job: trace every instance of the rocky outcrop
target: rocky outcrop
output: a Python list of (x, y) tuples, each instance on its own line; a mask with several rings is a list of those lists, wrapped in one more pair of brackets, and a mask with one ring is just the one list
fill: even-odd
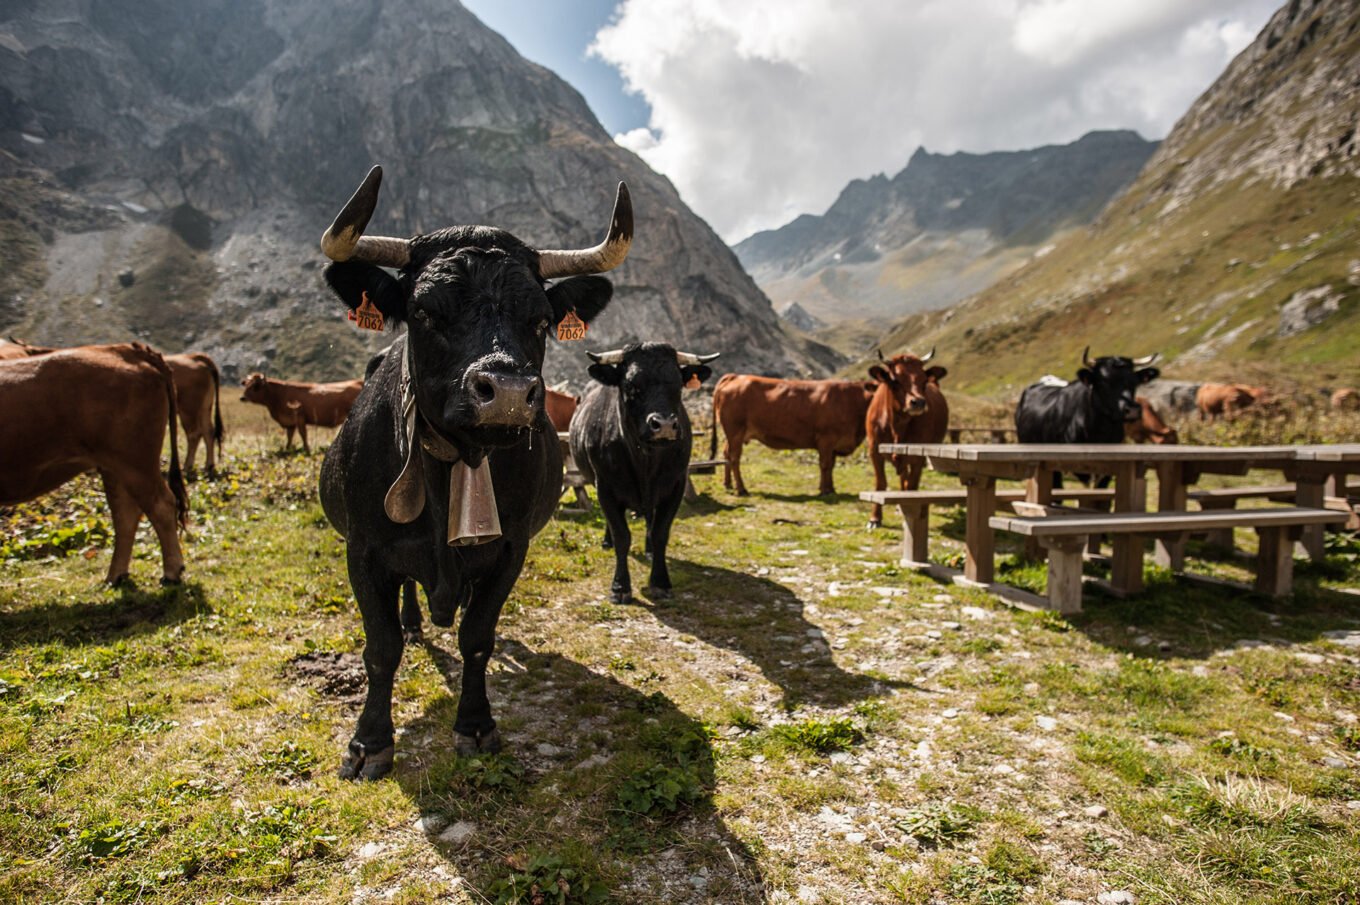
[[(404, 236), (456, 223), (492, 223), (545, 248), (597, 242), (618, 180), (628, 181), (636, 209), (636, 243), (628, 262), (613, 274), (617, 297), (584, 344), (593, 348), (647, 337), (702, 351), (721, 351), (726, 368), (794, 374), (817, 374), (836, 364), (834, 352), (785, 333), (768, 301), (718, 237), (684, 205), (669, 182), (610, 139), (577, 92), (550, 72), (528, 61), (458, 4), (433, 0), (50, 0), (12, 4), (0, 16), (0, 150), (29, 208), (58, 195), (80, 216), (13, 218), (4, 228), (27, 243), (11, 255), (42, 283), (7, 292), (0, 326), (52, 343), (143, 337), (175, 351), (191, 344), (217, 355), (229, 372), (264, 366), (290, 375), (324, 377), (354, 372), (385, 337), (358, 337), (322, 284), (316, 239), (373, 162), (385, 167), (384, 193), (370, 230)], [(581, 376), (585, 359), (576, 345), (551, 348), (547, 370), (552, 379)], [(125, 286), (117, 276), (130, 269), (137, 279)]]

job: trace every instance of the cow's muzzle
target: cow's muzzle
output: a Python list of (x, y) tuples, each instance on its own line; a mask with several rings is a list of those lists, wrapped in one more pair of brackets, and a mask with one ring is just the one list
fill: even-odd
[(909, 415), (917, 415), (924, 414), (928, 408), (928, 404), (926, 400), (922, 398), (914, 398), (906, 401), (903, 409)]
[(520, 374), (489, 370), (470, 370), (465, 379), (466, 392), (472, 408), (474, 424), (478, 426), (525, 427), (532, 425), (543, 407), (544, 391), (541, 378), (535, 375)]
[(671, 441), (679, 439), (679, 418), (674, 415), (662, 415), (658, 413), (650, 413), (646, 419), (647, 433), (646, 438), (652, 442)]

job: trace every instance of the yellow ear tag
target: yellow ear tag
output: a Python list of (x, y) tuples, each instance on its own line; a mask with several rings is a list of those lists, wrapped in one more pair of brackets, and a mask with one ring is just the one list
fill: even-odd
[(562, 341), (575, 341), (584, 339), (587, 331), (587, 325), (578, 317), (574, 311), (569, 311), (558, 325), (557, 330), (557, 340)]
[(348, 313), (348, 320), (354, 322), (361, 329), (379, 332), (384, 332), (384, 319), (382, 313), (371, 303), (367, 291), (362, 291), (361, 303), (358, 309), (350, 309)]

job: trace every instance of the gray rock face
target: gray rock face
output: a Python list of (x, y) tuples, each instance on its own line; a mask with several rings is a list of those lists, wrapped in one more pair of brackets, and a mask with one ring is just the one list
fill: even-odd
[[(50, 0), (10, 5), (0, 16), (0, 154), (30, 208), (66, 196), (77, 215), (28, 217), (0, 205), (0, 221), (27, 240), (20, 263), (47, 279), (39, 285), (0, 285), (0, 327), (56, 343), (144, 337), (175, 351), (191, 343), (222, 358), (229, 372), (265, 364), (277, 371), (320, 378), (352, 373), (391, 336), (358, 337), (322, 284), (317, 238), (371, 164), (382, 163), (387, 176), (371, 232), (404, 236), (457, 223), (493, 223), (542, 248), (593, 245), (603, 232), (617, 181), (628, 181), (636, 209), (636, 242), (628, 262), (613, 274), (616, 299), (582, 344), (549, 349), (549, 378), (584, 374), (582, 347), (597, 348), (646, 338), (702, 352), (720, 351), (725, 369), (817, 375), (838, 363), (831, 350), (786, 335), (767, 300), (720, 239), (684, 205), (669, 182), (611, 141), (578, 93), (550, 72), (526, 60), (458, 4), (429, 0)], [(72, 319), (65, 304), (87, 285), (109, 295), (104, 317)], [(76, 263), (54, 252), (64, 235), (99, 231)], [(125, 287), (116, 277), (130, 268), (138, 279)]]
[(755, 234), (735, 247), (743, 263), (762, 283), (795, 273), (805, 276), (822, 268), (872, 261), (930, 232), (954, 234), (983, 229), (996, 243), (1011, 242), (1031, 244), (1042, 240), (1062, 225), (1088, 222), (1115, 193), (1130, 182), (1158, 145), (1128, 131), (1092, 132), (1072, 144), (1012, 152), (939, 155), (918, 148), (904, 169), (890, 179), (882, 174), (851, 182), (822, 217), (803, 215), (782, 228)]
[(1319, 324), (1339, 311), (1343, 295), (1328, 284), (1310, 289), (1298, 291), (1281, 307), (1277, 335), (1281, 337), (1293, 336)]

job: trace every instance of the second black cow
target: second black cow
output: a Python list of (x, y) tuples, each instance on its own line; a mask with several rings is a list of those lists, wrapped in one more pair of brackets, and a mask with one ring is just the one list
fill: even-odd
[(1138, 387), (1156, 378), (1160, 370), (1147, 366), (1156, 358), (1156, 354), (1137, 359), (1118, 356), (1106, 356), (1090, 361), (1088, 347), (1083, 354), (1077, 381), (1064, 385), (1059, 382), (1041, 382), (1030, 385), (1023, 391), (1016, 410), (1015, 420), (1019, 443), (1122, 443), (1125, 436), (1125, 423), (1139, 420), (1142, 410), (1134, 395)]
[(595, 482), (602, 512), (608, 522), (604, 545), (615, 549), (616, 567), (611, 586), (611, 600), (623, 604), (631, 599), (631, 582), (627, 561), (631, 540), (627, 514), (629, 509), (642, 515), (646, 524), (645, 550), (653, 556), (647, 591), (651, 597), (667, 597), (672, 586), (666, 563), (666, 551), (672, 524), (684, 496), (692, 445), (691, 423), (681, 401), (681, 389), (692, 381), (702, 382), (712, 375), (707, 363), (719, 356), (680, 352), (665, 343), (643, 343), (604, 353), (588, 353), (594, 362), (588, 370), (595, 382), (589, 387), (570, 425), (570, 446), (573, 459), (587, 480)]

